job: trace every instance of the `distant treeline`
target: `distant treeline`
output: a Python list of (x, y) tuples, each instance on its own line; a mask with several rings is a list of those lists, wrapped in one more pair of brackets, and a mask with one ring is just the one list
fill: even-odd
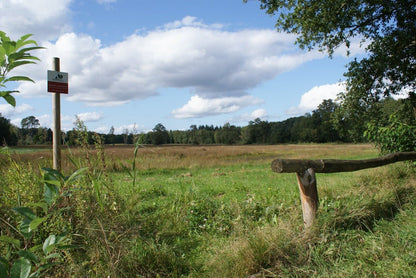
[[(324, 100), (315, 110), (302, 116), (294, 117), (278, 122), (272, 122), (264, 121), (258, 118), (249, 122), (247, 126), (241, 127), (235, 126), (228, 123), (223, 126), (203, 125), (198, 126), (193, 125), (187, 130), (168, 130), (160, 123), (155, 126), (151, 132), (135, 134), (126, 130), (124, 134), (114, 134), (114, 128), (111, 128), (109, 134), (99, 134), (87, 130), (82, 122), (76, 124), (73, 130), (62, 132), (62, 142), (73, 146), (79, 144), (80, 131), (87, 135), (88, 144), (94, 144), (98, 134), (103, 144), (134, 144), (138, 139), (138, 143), (159, 145), (164, 144), (270, 144), (293, 143), (316, 143), (339, 142), (362, 142), (366, 140), (363, 134), (370, 119), (363, 119), (359, 121), (349, 121), (347, 117), (341, 114), (336, 103), (331, 100)], [(33, 116), (22, 119), (20, 128), (11, 124), (9, 120), (0, 116), (0, 145), (10, 145), (52, 144), (52, 132), (50, 128), (39, 127), (39, 121)], [(402, 100), (386, 99), (381, 104), (377, 118), (380, 122), (388, 118), (391, 113), (395, 113), (399, 107), (405, 105)]]

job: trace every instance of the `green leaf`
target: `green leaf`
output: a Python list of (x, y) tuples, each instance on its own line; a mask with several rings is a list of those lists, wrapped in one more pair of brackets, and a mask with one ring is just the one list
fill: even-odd
[(42, 244), (38, 244), (36, 245), (35, 245), (28, 250), (31, 252), (35, 252), (42, 249)]
[(23, 250), (22, 250), (18, 252), (18, 254), (20, 257), (28, 259), (28, 260), (33, 262), (35, 263), (39, 263), (39, 260), (37, 256), (33, 253), (29, 251)]
[(24, 278), (29, 277), (31, 269), (31, 265), (29, 260), (25, 258), (19, 258), (12, 266), (11, 268), (10, 275), (11, 278)]
[(45, 183), (44, 186), (44, 199), (46, 203), (50, 206), (51, 205), (55, 202), (59, 195), (59, 189), (55, 184), (51, 184)]
[[(54, 169), (45, 167), (40, 168), (44, 171), (43, 176), (44, 174), (44, 180), (52, 180), (50, 179), (59, 180), (64, 180), (64, 176), (58, 171)], [(45, 174), (49, 174), (46, 176), (45, 178)]]
[(61, 183), (59, 180), (49, 179), (43, 181), (47, 184), (53, 185), (59, 187), (60, 187)]
[(42, 209), (44, 213), (47, 213), (48, 209), (48, 204), (44, 202), (38, 202), (40, 203), (35, 203), (31, 204), (35, 207), (38, 207)]
[(29, 225), (29, 228), (32, 230), (36, 230), (39, 225), (44, 222), (47, 218), (48, 217), (43, 217), (41, 218), (37, 218), (31, 221)]
[(29, 51), (44, 49), (44, 47), (34, 46), (32, 47), (30, 47), (19, 49), (20, 50), (10, 55), (12, 57), (14, 57), (14, 54), (17, 58), (18, 57), (25, 59), (31, 59), (38, 60), (40, 59), (34, 56), (30, 55)]
[(5, 50), (0, 43), (0, 59), (3, 59), (1, 61), (3, 62), (5, 55), (6, 51)]
[(23, 216), (31, 221), (37, 218), (36, 214), (33, 211), (33, 210), (27, 207), (16, 207), (18, 208), (13, 208), (12, 210)]
[(13, 91), (0, 91), (0, 96), (2, 97), (8, 95), (12, 93), (19, 93), (19, 91), (15, 90), (11, 90)]
[(74, 180), (80, 177), (82, 173), (86, 171), (89, 168), (85, 167), (80, 169), (79, 169), (76, 171), (71, 175), (65, 179), (65, 183), (66, 185), (70, 183)]
[(56, 253), (53, 253), (49, 254), (49, 255), (45, 257), (45, 259), (58, 258), (62, 257), (61, 256), (60, 254)]
[(9, 65), (8, 69), (9, 71), (12, 70), (12, 69), (22, 65), (28, 64), (32, 64), (36, 63), (33, 61), (27, 61), (23, 60), (25, 61), (15, 61), (13, 64)]
[(8, 94), (2, 97), (6, 100), (7, 104), (8, 103), (14, 107), (16, 106), (16, 102), (14, 97)]
[(19, 240), (12, 237), (7, 236), (3, 235), (1, 236), (0, 237), (0, 242), (11, 244), (15, 247), (18, 248), (20, 247), (20, 242)]
[[(33, 35), (34, 34), (26, 34), (22, 36), (21, 36), (19, 40), (15, 43), (17, 43), (17, 47), (19, 48), (23, 45), (22, 43), (27, 40), (27, 39)], [(35, 43), (36, 45), (36, 42)]]
[(56, 240), (56, 236), (54, 235), (50, 235), (44, 242), (44, 243), (42, 248), (45, 255), (47, 255), (53, 250)]
[(30, 229), (30, 225), (29, 227), (31, 221), (29, 219), (25, 218), (21, 223), (19, 227), (20, 234), (21, 233), (24, 237), (26, 239), (30, 239), (32, 237), (33, 233), (34, 232)]
[[(28, 64), (35, 64), (40, 59), (30, 54), (31, 51), (38, 50), (44, 48), (38, 46), (35, 40), (28, 40), (32, 36), (31, 34), (23, 35), (19, 40), (15, 41), (11, 40), (5, 33), (0, 31), (0, 62), (1, 72), (0, 83), (0, 87), (5, 87), (5, 83), (12, 81), (27, 81), (34, 82), (32, 79), (26, 76), (15, 76), (8, 78), (6, 78), (10, 71), (17, 67)], [(1, 95), (10, 105), (15, 106), (16, 102), (13, 96), (10, 96), (10, 93), (6, 93)]]
[(14, 76), (9, 78), (8, 78), (3, 81), (3, 83), (5, 83), (11, 81), (29, 81), (34, 83), (34, 82), (31, 78), (24, 76)]

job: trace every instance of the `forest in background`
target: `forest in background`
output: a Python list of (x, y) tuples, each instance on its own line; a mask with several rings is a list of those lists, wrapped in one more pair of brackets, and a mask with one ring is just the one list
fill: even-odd
[[(365, 132), (371, 124), (377, 123), (378, 126), (386, 126), (393, 116), (410, 125), (414, 125), (414, 118), (406, 112), (411, 104), (408, 100), (400, 99), (386, 98), (375, 107), (371, 107), (373, 116), (371, 120), (364, 117), (361, 121), (351, 120), (344, 116), (338, 104), (331, 100), (325, 100), (313, 111), (302, 116), (294, 117), (278, 122), (268, 122), (258, 118), (241, 127), (227, 123), (220, 127), (211, 125), (192, 125), (186, 130), (168, 130), (163, 124), (159, 123), (150, 131), (146, 133), (138, 133), (137, 131), (125, 129), (122, 134), (115, 134), (112, 126), (107, 134), (102, 134), (86, 130), (85, 124), (79, 119), (74, 123), (74, 129), (62, 133), (62, 143), (73, 146), (78, 145), (78, 133), (87, 131), (89, 144), (94, 144), (98, 139), (105, 144), (131, 144), (135, 143), (159, 145), (164, 144), (251, 144), (313, 143), (344, 142), (366, 142), (369, 138), (365, 137)], [(36, 117), (30, 116), (23, 119), (20, 127), (11, 124), (10, 120), (0, 115), (0, 139), (1, 145), (14, 146), (52, 144), (52, 129), (40, 126), (39, 121)]]

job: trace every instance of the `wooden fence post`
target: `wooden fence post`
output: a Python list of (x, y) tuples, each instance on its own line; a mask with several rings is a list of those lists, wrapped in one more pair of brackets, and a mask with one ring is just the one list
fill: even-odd
[(358, 160), (346, 160), (324, 159), (312, 160), (290, 159), (277, 159), (273, 161), (271, 167), (273, 172), (282, 173), (296, 173), (301, 197), (304, 224), (306, 228), (310, 227), (315, 220), (319, 204), (315, 172), (322, 173), (348, 172), (377, 167), (401, 161), (416, 160), (416, 152), (397, 152), (385, 156), (372, 159)]
[(298, 182), (302, 207), (304, 224), (306, 228), (310, 227), (313, 223), (315, 219), (317, 212), (319, 203), (316, 178), (314, 168), (309, 168), (302, 173), (298, 172), (296, 174)]

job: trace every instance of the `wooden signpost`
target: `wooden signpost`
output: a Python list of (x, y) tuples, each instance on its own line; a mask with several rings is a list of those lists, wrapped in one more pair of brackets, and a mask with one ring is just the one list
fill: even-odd
[(377, 167), (401, 161), (412, 160), (416, 160), (416, 152), (400, 152), (391, 154), (381, 157), (372, 159), (360, 160), (339, 160), (329, 159), (311, 160), (289, 159), (277, 159), (273, 161), (271, 166), (273, 172), (282, 173), (296, 173), (299, 187), (302, 206), (304, 224), (306, 228), (310, 227), (315, 220), (319, 203), (318, 197), (317, 184), (315, 173), (323, 173), (348, 172)]
[(68, 73), (60, 72), (60, 59), (56, 57), (53, 60), (53, 71), (48, 71), (48, 92), (52, 92), (53, 128), (53, 168), (59, 171), (61, 170), (61, 162), (60, 135), (61, 131), (60, 108), (60, 94), (63, 93), (68, 94)]

